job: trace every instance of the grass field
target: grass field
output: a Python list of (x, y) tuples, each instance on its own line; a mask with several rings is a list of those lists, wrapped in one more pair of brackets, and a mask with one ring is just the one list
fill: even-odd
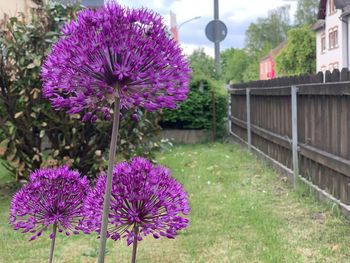
[[(176, 146), (170, 153), (158, 154), (158, 161), (170, 167), (174, 176), (182, 183), (189, 193), (192, 210), (190, 216), (191, 226), (180, 234), (175, 240), (147, 238), (139, 244), (138, 261), (143, 263), (190, 262), (196, 263), (227, 262), (237, 263), (272, 262), (280, 263), (285, 262), (328, 262), (341, 263), (350, 262), (350, 230), (349, 223), (339, 216), (335, 207), (317, 204), (312, 197), (305, 196), (305, 191), (294, 192), (274, 172), (251, 155), (232, 144), (205, 144), (192, 146)], [(49, 245), (48, 233), (33, 242), (28, 242), (28, 236), (11, 230), (7, 222), (8, 216), (9, 198), (1, 198), (0, 203), (0, 262), (24, 262), (33, 263), (46, 261)], [(95, 235), (87, 236), (81, 235), (73, 237), (60, 236), (57, 240), (57, 248), (55, 252), (55, 262), (78, 263), (96, 262), (98, 243)], [(129, 262), (131, 250), (122, 242), (108, 241), (108, 253), (106, 262)]]

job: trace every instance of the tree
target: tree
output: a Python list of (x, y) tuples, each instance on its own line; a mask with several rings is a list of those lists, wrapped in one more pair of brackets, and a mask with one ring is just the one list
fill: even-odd
[[(0, 30), (0, 158), (7, 160), (6, 167), (21, 176), (26, 176), (29, 172), (44, 166), (53, 166), (63, 164), (67, 164), (87, 175), (96, 176), (99, 170), (105, 168), (111, 126), (110, 122), (98, 121), (94, 124), (82, 123), (76, 120), (79, 116), (68, 115), (62, 111), (54, 110), (48, 100), (43, 98), (41, 91), (42, 83), (39, 76), (42, 61), (58, 38), (60, 29), (66, 21), (75, 18), (76, 12), (80, 9), (80, 5), (66, 6), (58, 4), (52, 4), (33, 10), (31, 17), (25, 20), (20, 17), (12, 17)], [(138, 110), (134, 112), (123, 112), (123, 117), (120, 124), (120, 144), (118, 151), (127, 159), (132, 156), (141, 155), (153, 158), (152, 150), (159, 147), (158, 141), (154, 136), (159, 129), (158, 122), (159, 114)], [(137, 121), (131, 121), (132, 117), (141, 120)]]
[(221, 53), (222, 63), (222, 79), (227, 83), (233, 82), (234, 83), (242, 83), (244, 80), (244, 74), (249, 65), (251, 61), (250, 57), (244, 49), (237, 49), (231, 48), (225, 50)]
[(225, 124), (226, 126), (225, 118), (227, 114), (227, 93), (222, 93), (222, 84), (199, 71), (194, 71), (191, 78), (189, 85), (190, 92), (186, 101), (179, 103), (178, 108), (176, 109), (163, 109), (163, 116), (161, 124), (162, 127), (184, 129), (204, 129), (209, 130), (213, 129), (213, 94), (215, 97), (216, 125), (217, 139), (225, 135)]
[(317, 14), (318, 10), (319, 2), (318, 0), (298, 0), (296, 13), (295, 14), (295, 24), (299, 26), (306, 25), (311, 25), (315, 23), (317, 19)]
[(287, 33), (290, 28), (290, 24), (289, 13), (290, 5), (286, 5), (273, 10), (270, 10), (267, 18), (258, 18), (257, 23), (251, 23), (248, 28), (245, 34), (246, 36), (246, 48), (249, 53), (255, 57), (258, 58), (267, 54), (267, 52), (282, 42), (287, 39)]
[(243, 82), (247, 82), (260, 79), (259, 78), (259, 62), (260, 61), (256, 60), (254, 62), (253, 57), (251, 62), (243, 73)]
[(216, 71), (215, 66), (214, 59), (205, 53), (203, 48), (199, 48), (199, 49), (194, 50), (192, 54), (188, 57), (190, 64), (191, 67), (194, 72), (198, 72), (202, 73), (207, 76), (214, 79), (219, 79), (219, 76)]
[(284, 76), (297, 75), (310, 73), (314, 73), (316, 70), (316, 46), (315, 33), (310, 30), (309, 26), (305, 26), (292, 29), (288, 32), (288, 42), (276, 59), (276, 66), (277, 74)]
[(291, 27), (290, 25), (289, 12), (290, 6), (286, 5), (269, 11), (267, 18), (258, 18), (257, 23), (251, 23), (248, 28), (245, 34), (246, 36), (246, 46), (245, 48), (250, 58), (250, 63), (245, 69), (242, 77), (244, 82), (258, 79), (259, 75), (259, 60), (264, 56), (272, 49), (282, 42), (286, 40), (288, 31)]

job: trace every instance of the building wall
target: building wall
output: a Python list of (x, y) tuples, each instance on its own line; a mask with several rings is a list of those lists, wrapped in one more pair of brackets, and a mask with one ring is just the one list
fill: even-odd
[(30, 12), (30, 8), (36, 7), (35, 6), (35, 5), (32, 1), (28, 0), (0, 0), (0, 20), (2, 20), (5, 16), (5, 14), (10, 17), (18, 15), (19, 13), (23, 13), (27, 16)]
[(350, 23), (350, 16), (347, 16), (344, 20), (343, 25), (345, 30), (344, 31), (346, 32), (345, 37), (348, 37), (347, 38), (347, 43), (346, 40), (344, 37), (344, 47), (346, 54), (345, 58), (346, 62), (346, 67), (350, 68)]
[[(317, 54), (317, 71), (333, 70), (335, 67), (340, 69), (348, 66), (347, 58), (347, 54), (346, 39), (344, 38), (346, 31), (346, 24), (339, 19), (342, 13), (342, 11), (337, 8), (336, 12), (330, 15), (329, 12), (329, 5), (327, 0), (327, 6), (325, 22), (325, 29), (319, 30), (316, 34), (317, 42), (317, 46), (316, 50)], [(333, 28), (337, 28), (338, 32), (338, 47), (330, 49), (329, 42), (329, 33)], [(324, 52), (321, 51), (321, 38), (322, 34), (325, 34), (326, 42), (326, 48)]]
[[(75, 2), (79, 2), (82, 5), (88, 7), (96, 7), (103, 6), (104, 4), (104, 0), (54, 0), (57, 2), (64, 4), (70, 4)], [(106, 4), (108, 1), (109, 0), (106, 0)]]
[(275, 77), (274, 74), (274, 65), (273, 61), (269, 55), (267, 58), (260, 61), (259, 79), (262, 80), (267, 80)]

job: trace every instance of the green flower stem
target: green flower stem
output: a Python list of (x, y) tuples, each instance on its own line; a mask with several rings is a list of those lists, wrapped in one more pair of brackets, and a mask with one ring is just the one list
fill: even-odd
[(120, 112), (120, 98), (116, 95), (114, 103), (113, 126), (109, 154), (109, 159), (106, 186), (104, 197), (103, 211), (102, 222), (102, 226), (100, 236), (100, 243), (98, 259), (98, 263), (104, 263), (106, 246), (107, 233), (108, 219), (110, 207), (111, 194), (112, 182), (113, 172), (113, 168), (115, 163), (115, 159), (117, 146), (117, 142), (119, 130)]
[(49, 259), (48, 262), (51, 263), (52, 263), (54, 251), (55, 243), (57, 228), (57, 226), (56, 222), (53, 226), (53, 236), (51, 240), (51, 244), (50, 249)]
[(133, 245), (132, 257), (131, 262), (132, 263), (136, 263), (136, 259), (137, 245), (138, 239), (137, 241), (137, 236), (139, 231), (139, 227), (136, 225), (135, 225), (133, 230), (135, 234)]

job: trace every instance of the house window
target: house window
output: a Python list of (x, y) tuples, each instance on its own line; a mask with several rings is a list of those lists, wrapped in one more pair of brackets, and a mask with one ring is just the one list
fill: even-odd
[(338, 69), (339, 67), (339, 63), (337, 62), (333, 62), (335, 63), (330, 63), (329, 66), (329, 70), (332, 71), (335, 69)]
[(334, 14), (336, 10), (335, 9), (334, 0), (330, 0), (329, 3), (329, 15), (330, 15)]
[(333, 32), (333, 36), (334, 40), (333, 41), (334, 43), (334, 47), (338, 47), (338, 32), (337, 27)]
[(338, 47), (338, 28), (336, 27), (329, 29), (329, 49), (333, 49)]
[(321, 53), (324, 53), (326, 49), (326, 41), (325, 34), (322, 34), (321, 37)]

